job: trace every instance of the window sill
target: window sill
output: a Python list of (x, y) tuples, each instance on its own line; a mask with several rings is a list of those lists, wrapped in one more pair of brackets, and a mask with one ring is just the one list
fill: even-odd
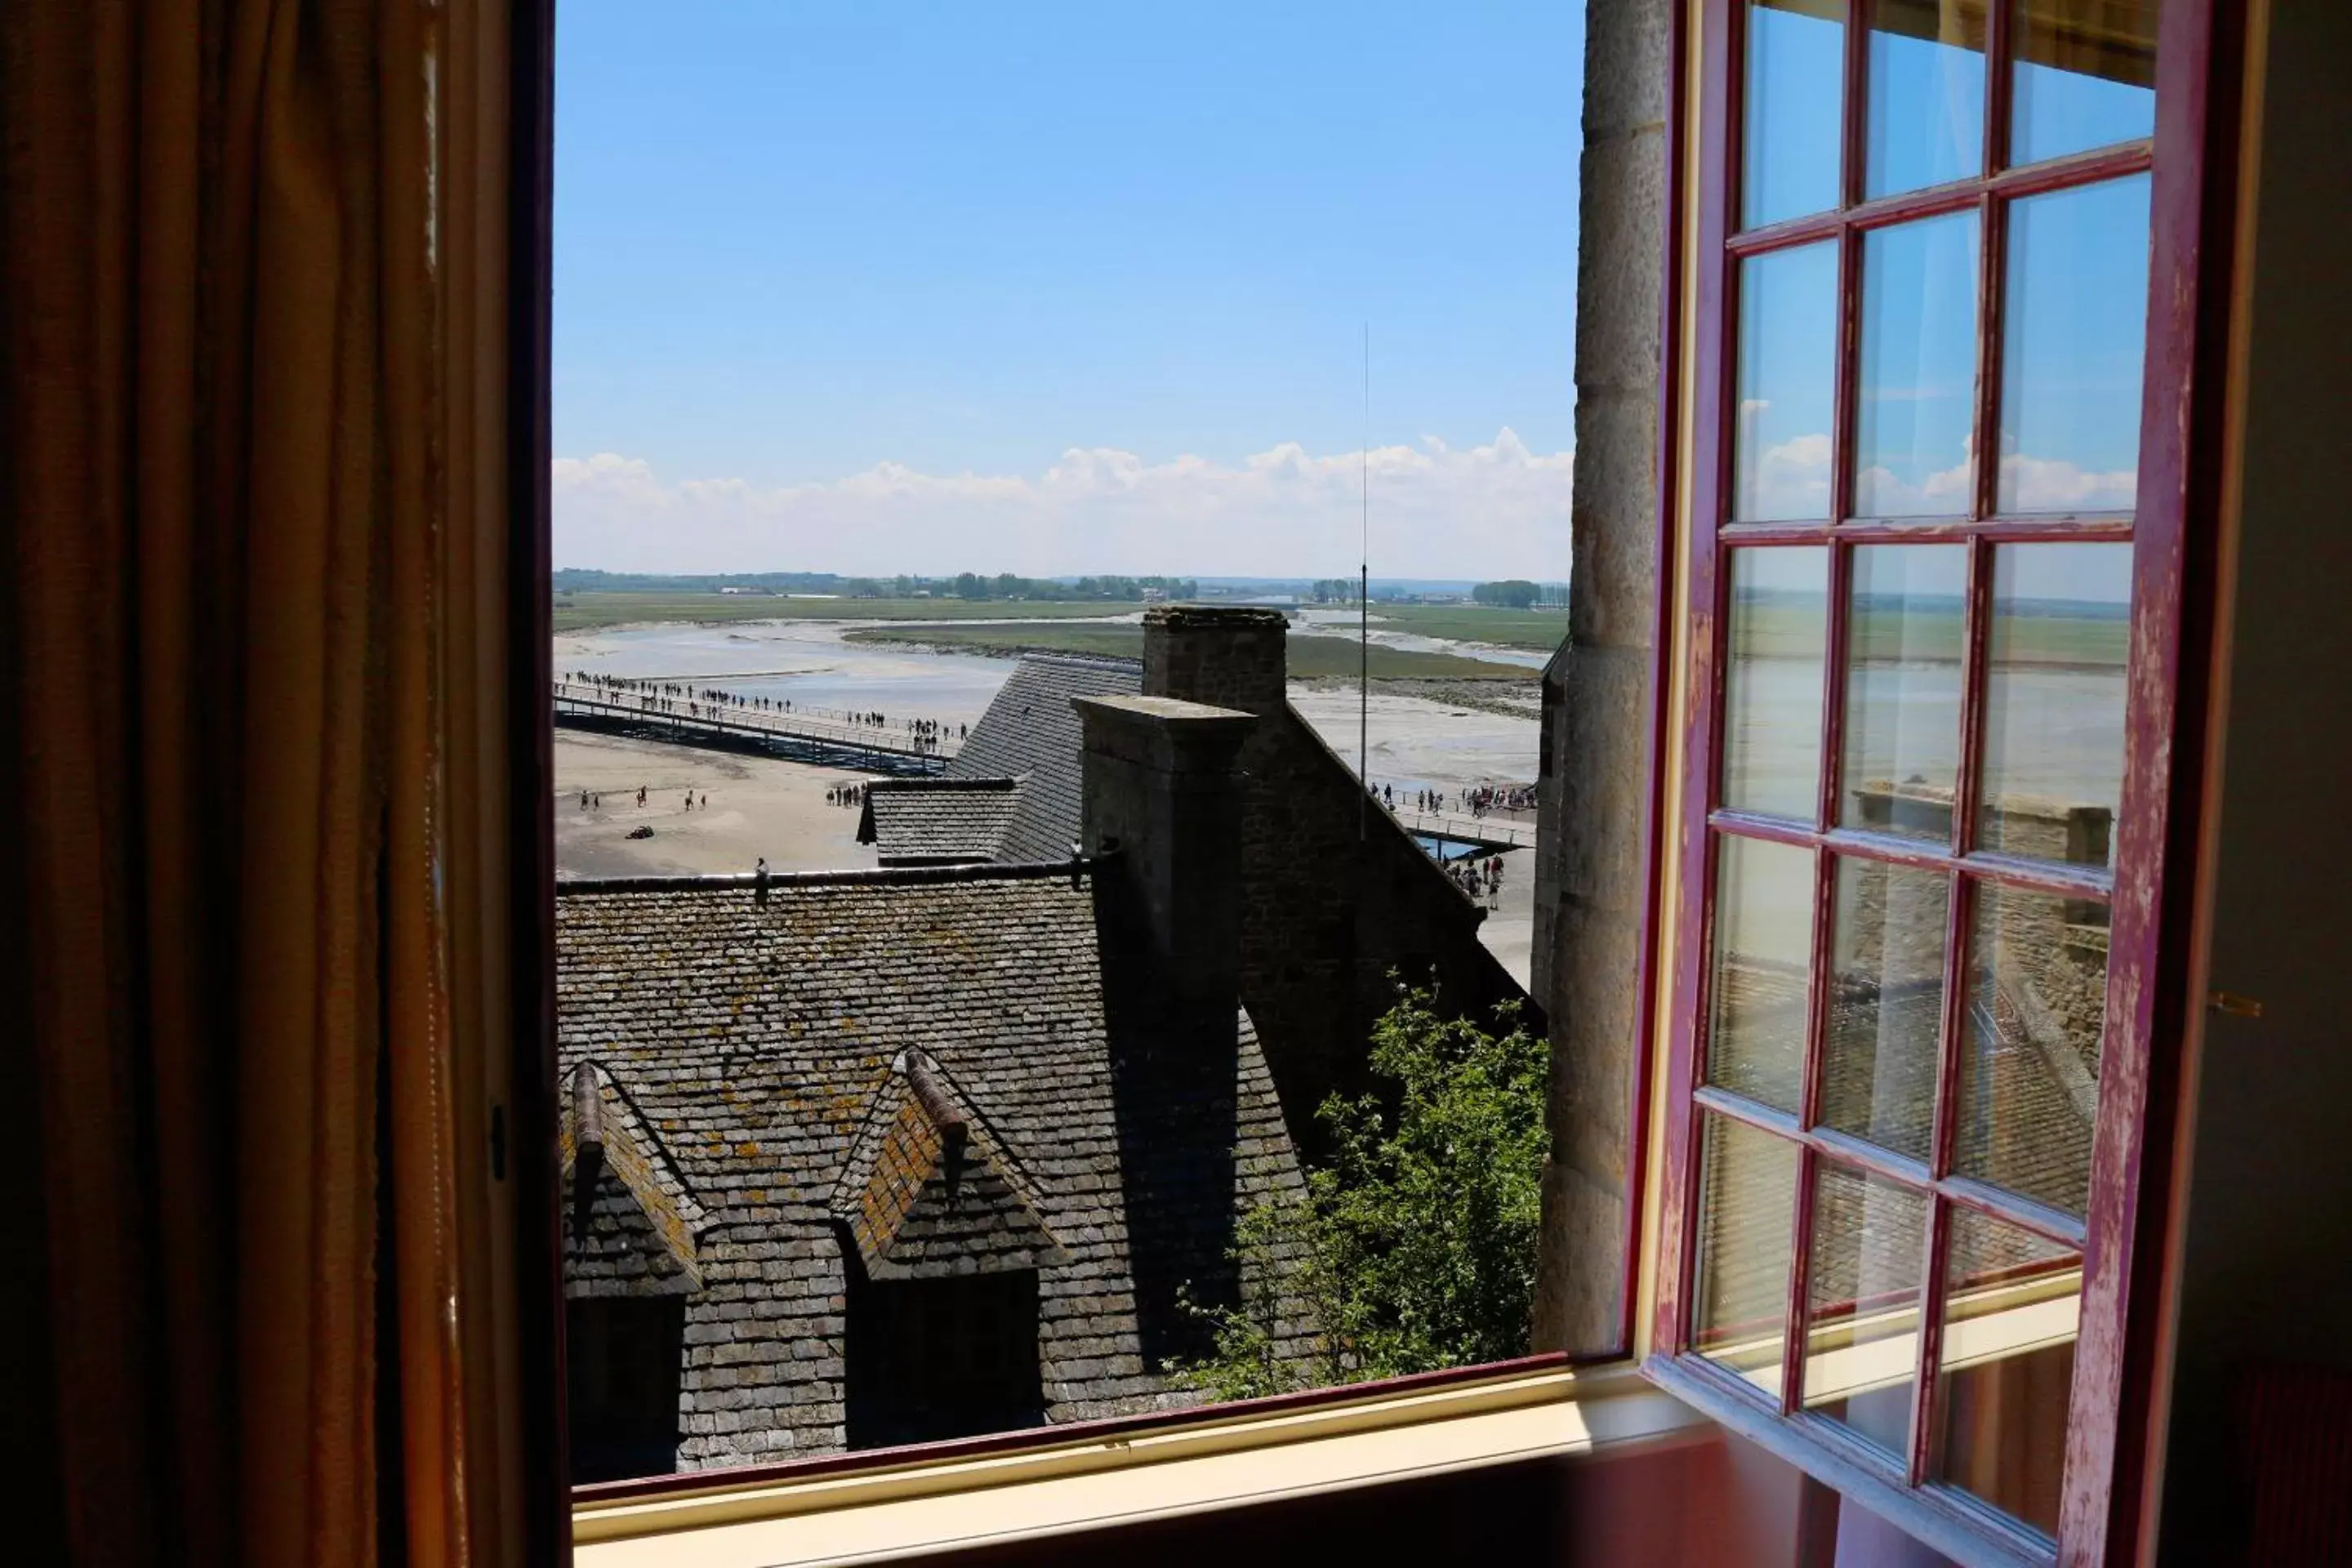
[(1034, 1446), (762, 1481), (713, 1473), (707, 1488), (684, 1476), (655, 1495), (576, 1496), (572, 1514), (574, 1560), (585, 1568), (778, 1568), (795, 1563), (887, 1561), (1412, 1479), (1510, 1461), (1580, 1453), (1707, 1425), (1705, 1417), (1623, 1363), (1517, 1373), (1436, 1388), (1383, 1392), (1234, 1411), (1227, 1418), (1131, 1427), (1075, 1438), (1041, 1434)]

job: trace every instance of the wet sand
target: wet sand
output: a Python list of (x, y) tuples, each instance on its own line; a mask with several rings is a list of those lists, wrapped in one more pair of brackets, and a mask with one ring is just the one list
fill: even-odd
[[(826, 804), (827, 787), (865, 781), (855, 773), (562, 730), (556, 733), (556, 839), (559, 875), (579, 877), (749, 872), (761, 855), (776, 871), (874, 867), (875, 853), (855, 840), (858, 812)], [(1013, 661), (940, 656), (890, 646), (844, 644), (845, 624), (814, 621), (614, 628), (557, 638), (557, 668), (706, 679), (740, 692), (793, 699), (803, 706), (870, 709), (959, 724), (976, 722)], [(1470, 707), (1439, 688), (1373, 692), (1370, 705), (1371, 778), (1398, 791), (1522, 782), (1534, 778), (1539, 733), (1534, 689), (1510, 692), (1524, 709)], [(1524, 984), (1530, 975), (1532, 855), (1509, 852), (1502, 901), (1481, 927), (1485, 943)], [(1290, 700), (1346, 761), (1354, 763), (1357, 744), (1357, 693), (1344, 688), (1293, 683)], [(580, 810), (580, 790), (602, 793), (602, 806)], [(653, 837), (633, 841), (625, 836), (640, 825), (653, 827)], [(634, 805), (638, 785), (649, 787), (647, 806)], [(698, 810), (683, 808), (687, 789), (697, 792)]]
[[(555, 735), (556, 854), (558, 875), (566, 878), (751, 872), (761, 856), (775, 871), (869, 868), (877, 864), (874, 848), (856, 842), (858, 810), (827, 804), (826, 790), (837, 784), (866, 782), (866, 776), (840, 770), (561, 730)], [(578, 799), (582, 789), (601, 795), (601, 803), (583, 812)], [(626, 836), (639, 826), (654, 828), (651, 838), (633, 840)], [(635, 805), (640, 784), (649, 790), (646, 807)], [(688, 789), (697, 795), (695, 810), (684, 806)]]

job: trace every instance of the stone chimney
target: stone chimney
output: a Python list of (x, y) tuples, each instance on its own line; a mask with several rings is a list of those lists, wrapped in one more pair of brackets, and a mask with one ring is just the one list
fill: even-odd
[(1286, 700), (1286, 617), (1279, 609), (1181, 605), (1151, 607), (1145, 612), (1144, 693), (1237, 710), (1264, 718), (1279, 712)]
[(1089, 856), (1116, 857), (1110, 878), (1119, 927), (1150, 960), (1173, 999), (1229, 1008), (1238, 1005), (1241, 965), (1244, 789), (1235, 761), (1256, 721), (1248, 713), (1156, 696), (1073, 698), (1084, 733), (1083, 849)]

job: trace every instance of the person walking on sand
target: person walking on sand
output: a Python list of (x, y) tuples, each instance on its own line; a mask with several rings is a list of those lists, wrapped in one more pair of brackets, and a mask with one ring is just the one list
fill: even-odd
[(689, 791), (686, 793), (685, 803), (685, 809), (689, 812), (693, 809), (694, 804), (693, 792)]

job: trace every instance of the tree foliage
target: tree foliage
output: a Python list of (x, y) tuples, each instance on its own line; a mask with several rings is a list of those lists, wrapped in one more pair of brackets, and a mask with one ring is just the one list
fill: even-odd
[(1478, 584), (1473, 588), (1472, 597), (1477, 604), (1524, 610), (1536, 603), (1542, 593), (1538, 584), (1528, 580), (1503, 580)]
[(1331, 1151), (1328, 1163), (1309, 1172), (1305, 1193), (1258, 1205), (1242, 1217), (1234, 1251), (1244, 1285), (1235, 1304), (1192, 1308), (1213, 1330), (1213, 1352), (1181, 1372), (1183, 1382), (1225, 1399), (1501, 1360), (1527, 1352), (1535, 1282), (1540, 1173), (1549, 1142), (1544, 1120), (1548, 1049), (1518, 1023), (1514, 1007), (1497, 1012), (1498, 1033), (1438, 1013), (1433, 991), (1401, 988), (1399, 1003), (1375, 1025), (1370, 1065), (1389, 1092), (1328, 1100), (1318, 1112)]

